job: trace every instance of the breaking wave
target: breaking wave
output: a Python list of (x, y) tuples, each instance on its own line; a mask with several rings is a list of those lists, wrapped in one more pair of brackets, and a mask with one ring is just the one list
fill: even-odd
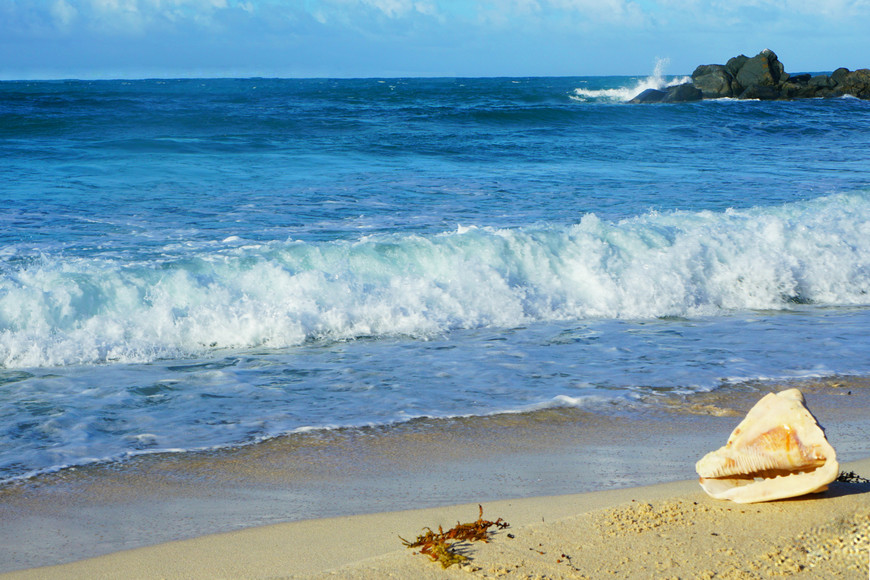
[(664, 72), (669, 63), (669, 59), (663, 58), (657, 58), (653, 74), (638, 80), (634, 85), (616, 88), (598, 89), (576, 88), (571, 96), (574, 100), (585, 101), (601, 101), (624, 102), (628, 101), (647, 89), (662, 89), (692, 81), (690, 77), (683, 76), (675, 77), (666, 77)]
[(251, 244), (234, 237), (172, 257), (122, 261), (111, 257), (70, 258), (59, 255), (23, 256), (8, 248), (0, 258), (0, 362), (5, 368), (117, 362), (144, 362), (166, 357), (195, 356), (216, 348), (287, 347), (313, 340), (345, 340), (363, 337), (408, 336), (425, 338), (455, 329), (512, 326), (545, 320), (714, 316), (736, 310), (794, 308), (796, 304), (831, 305), (870, 305), (870, 195), (856, 192), (772, 207), (745, 210), (651, 213), (612, 223), (588, 213), (575, 225), (547, 225), (509, 229), (463, 227), (435, 236), (397, 235), (318, 243), (291, 241)]

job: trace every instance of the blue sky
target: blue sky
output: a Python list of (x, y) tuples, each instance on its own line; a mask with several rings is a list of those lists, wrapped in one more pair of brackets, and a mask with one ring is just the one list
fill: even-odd
[(651, 73), (657, 57), (669, 59), (666, 74), (689, 74), (697, 64), (722, 63), (739, 52), (752, 56), (766, 47), (775, 51), (790, 72), (870, 67), (870, 0), (254, 0), (0, 0), (0, 79), (53, 78), (114, 78), (231, 76), (334, 77), (461, 76), (559, 76)]

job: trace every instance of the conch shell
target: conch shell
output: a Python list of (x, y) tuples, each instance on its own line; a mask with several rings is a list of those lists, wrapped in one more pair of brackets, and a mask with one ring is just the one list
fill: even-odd
[(704, 456), (696, 465), (702, 488), (713, 498), (731, 500), (738, 503), (753, 503), (793, 497), (825, 491), (828, 485), (838, 477), (839, 469), (836, 454), (815, 418), (805, 406), (803, 394), (797, 389), (789, 389), (779, 393), (766, 395), (750, 410), (742, 422), (734, 429), (725, 446)]

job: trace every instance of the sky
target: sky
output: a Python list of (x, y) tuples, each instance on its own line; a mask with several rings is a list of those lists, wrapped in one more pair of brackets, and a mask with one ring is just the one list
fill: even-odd
[(852, 69), (870, 67), (870, 0), (0, 0), (0, 79), (238, 77), (412, 77), (645, 75), (652, 72), (657, 59), (667, 59), (666, 74), (690, 74), (698, 64), (723, 63), (740, 53), (752, 56), (766, 48), (773, 49), (788, 72), (826, 72), (842, 66)]

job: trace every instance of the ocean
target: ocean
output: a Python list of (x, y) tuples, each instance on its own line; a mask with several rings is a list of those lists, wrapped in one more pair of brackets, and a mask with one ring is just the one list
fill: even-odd
[(179, 462), (202, 451), (257, 446), (292, 434), (408, 430), (421, 418), (496, 417), (574, 408), (595, 416), (644, 417), (677, 398), (690, 402), (730, 388), (764, 391), (793, 381), (870, 376), (870, 102), (849, 98), (779, 102), (717, 100), (671, 105), (626, 105), (644, 87), (682, 80), (674, 77), (578, 77), (572, 78), (314, 79), (212, 79), (1, 82), (0, 101), (0, 483), (19, 482), (88, 465), (123, 465), (141, 455), (171, 453)]

